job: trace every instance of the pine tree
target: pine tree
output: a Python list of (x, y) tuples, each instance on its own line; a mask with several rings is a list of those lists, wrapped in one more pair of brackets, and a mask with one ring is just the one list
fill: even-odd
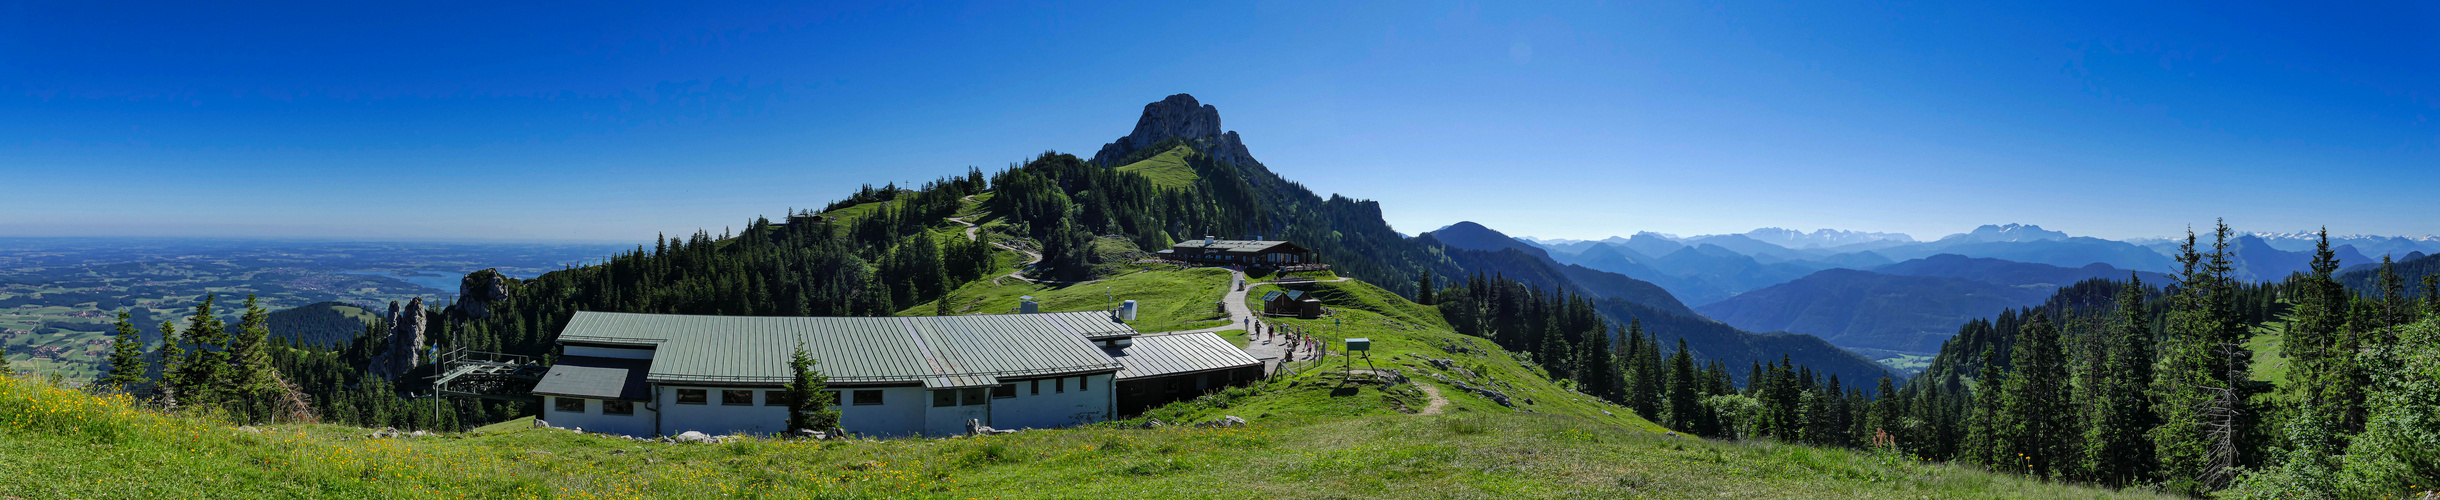
[(1418, 289), (1417, 298), (1415, 302), (1420, 305), (1430, 306), (1435, 305), (1434, 294), (1435, 287), (1430, 270), (1426, 268), (1418, 280)]
[(2004, 448), (2003, 459), (2013, 458), (2019, 467), (2004, 468), (2047, 479), (2075, 461), (2071, 435), (2074, 429), (2072, 407), (2068, 400), (2069, 382), (2066, 361), (2057, 330), (2042, 312), (2034, 312), (2022, 328), (2012, 356), (2013, 366), (2003, 387), (2001, 422), (1997, 428), (1998, 441)]
[(2118, 315), (2101, 341), (2105, 352), (2101, 366), (2089, 368), (2100, 375), (2086, 379), (2091, 383), (2083, 436), (2084, 478), (2105, 485), (2121, 487), (2140, 482), (2151, 473), (2152, 448), (2144, 433), (2153, 423), (2152, 406), (2145, 392), (2151, 386), (2154, 357), (2143, 285), (2139, 276), (2131, 276), (2118, 297)]
[(118, 392), (141, 385), (146, 377), (146, 364), (143, 358), (144, 345), (140, 331), (132, 324), (130, 312), (122, 311), (117, 316), (111, 351), (108, 359), (109, 367), (107, 374), (101, 381), (102, 386)]
[(792, 354), (790, 361), (793, 378), (785, 388), (789, 413), (788, 428), (792, 430), (814, 430), (826, 432), (839, 424), (840, 412), (831, 406), (830, 395), (826, 385), (827, 377), (817, 370), (817, 361), (812, 358), (803, 346), (799, 345)]

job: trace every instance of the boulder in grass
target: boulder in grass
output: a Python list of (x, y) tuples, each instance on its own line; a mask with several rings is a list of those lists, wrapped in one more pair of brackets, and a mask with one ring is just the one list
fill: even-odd
[(1240, 417), (1231, 415), (1224, 418), (1209, 421), (1197, 424), (1197, 427), (1210, 428), (1229, 428), (1240, 427), (1246, 424), (1246, 420)]

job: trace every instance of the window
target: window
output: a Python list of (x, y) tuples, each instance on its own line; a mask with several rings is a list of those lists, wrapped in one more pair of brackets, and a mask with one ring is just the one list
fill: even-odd
[(1036, 395), (1040, 395), (1040, 382), (1038, 379), (1030, 381), (1031, 389), (1031, 394)]
[(879, 390), (858, 390), (854, 392), (854, 405), (884, 405), (883, 391)]
[(953, 390), (936, 390), (932, 391), (933, 399), (932, 407), (952, 407), (957, 405), (957, 391)]
[(555, 410), (563, 412), (584, 413), (586, 408), (585, 401), (582, 399), (563, 397), (554, 398)]
[(842, 405), (842, 391), (825, 391), (831, 406), (834, 407)]
[(1003, 384), (992, 389), (991, 397), (995, 399), (1002, 399), (1015, 398), (1017, 395), (1016, 386), (1013, 384)]
[(677, 389), (677, 404), (688, 405), (702, 405), (707, 403), (707, 390), (701, 389)]
[(1054, 386), (1055, 392), (1064, 393), (1065, 386), (1064, 382), (1066, 378), (1062, 377), (1054, 380)]
[(970, 388), (960, 390), (960, 405), (980, 405), (986, 403), (986, 390), (983, 388)]
[(1143, 392), (1143, 384), (1140, 383), (1129, 387), (1128, 394), (1133, 395), (1141, 395)]
[(1078, 389), (1081, 391), (1089, 390), (1087, 386), (1090, 376), (1080, 376), (1079, 379)]
[(753, 390), (723, 390), (722, 405), (745, 406), (751, 406), (753, 403)]
[(634, 413), (633, 402), (629, 401), (603, 401), (603, 414), (608, 415), (631, 415)]
[(786, 391), (776, 390), (771, 391), (765, 391), (764, 398), (764, 406), (784, 406), (788, 404), (788, 399)]

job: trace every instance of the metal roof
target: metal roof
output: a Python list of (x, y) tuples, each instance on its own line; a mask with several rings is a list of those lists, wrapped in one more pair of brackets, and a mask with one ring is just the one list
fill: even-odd
[(595, 399), (644, 400), (650, 399), (645, 377), (650, 361), (646, 360), (571, 356), (564, 356), (557, 359), (531, 392), (538, 395), (578, 397)]
[(1272, 301), (1283, 295), (1292, 300), (1296, 300), (1302, 297), (1306, 292), (1300, 290), (1276, 291), (1267, 292), (1260, 301), (1267, 302)]
[(1126, 367), (1114, 377), (1119, 380), (1220, 370), (1260, 365), (1262, 362), (1213, 332), (1191, 334), (1141, 336), (1134, 338), (1129, 346), (1102, 349), (1110, 357)]
[(932, 388), (996, 386), (998, 377), (1016, 377), (1116, 370), (1121, 368), (1087, 339), (1132, 336), (1137, 333), (1101, 312), (925, 317), (761, 317), (666, 315), (578, 311), (558, 339), (563, 343), (655, 346), (648, 379), (661, 383), (781, 385), (791, 381), (787, 360), (800, 344), (817, 363), (817, 369), (836, 383), (920, 383)]
[(1198, 239), (1178, 243), (1173, 245), (1172, 249), (1185, 248), (1192, 248), (1207, 252), (1257, 253), (1283, 245), (1293, 245), (1286, 241), (1278, 240), (1219, 240), (1208, 242)]

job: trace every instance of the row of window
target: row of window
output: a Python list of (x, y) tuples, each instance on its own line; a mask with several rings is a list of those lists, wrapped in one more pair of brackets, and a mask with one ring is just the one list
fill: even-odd
[[(944, 407), (980, 405), (985, 403), (985, 388), (933, 390), (933, 407)], [(1008, 399), (1017, 397), (1019, 384), (1010, 383), (989, 388), (988, 399)], [(1055, 393), (1066, 393), (1068, 377), (1054, 379), (1049, 379), (1051, 391)], [(1029, 391), (1033, 396), (1042, 394), (1045, 380), (1029, 380)], [(1076, 389), (1080, 391), (1088, 390), (1089, 377), (1074, 377), (1077, 381)]]
[[(586, 411), (586, 400), (577, 398), (557, 397), (554, 401), (555, 411), (574, 413), (582, 413)], [(634, 415), (634, 410), (633, 402), (608, 400), (603, 402), (603, 415)]]
[[(993, 399), (1017, 398), (1018, 384), (1003, 384), (989, 389), (988, 396), (983, 388), (959, 389), (933, 391), (933, 407), (946, 407), (984, 404), (986, 397)], [(825, 391), (834, 406), (843, 404), (843, 392), (852, 392), (854, 406), (884, 405), (884, 390), (855, 390), (850, 391)], [(754, 390), (719, 390), (722, 406), (754, 406)], [(708, 405), (711, 391), (707, 389), (677, 389), (677, 405)], [(560, 412), (585, 413), (584, 399), (559, 397), (554, 399), (555, 410)], [(633, 415), (633, 403), (626, 401), (604, 401), (604, 415)], [(785, 406), (787, 402), (785, 390), (765, 390), (762, 406)], [(1050, 379), (1053, 393), (1065, 393), (1067, 378)], [(1030, 394), (1042, 394), (1044, 380), (1031, 380)], [(1078, 391), (1088, 390), (1089, 377), (1076, 377)]]
[[(843, 392), (853, 392), (853, 405), (884, 405), (884, 392), (880, 390), (856, 390), (852, 391), (824, 391), (832, 406), (842, 405)], [(753, 390), (720, 390), (722, 406), (754, 406)], [(677, 404), (690, 405), (701, 405), (708, 404), (710, 389), (677, 389)], [(787, 402), (787, 392), (780, 390), (764, 391), (763, 406), (785, 406)]]

